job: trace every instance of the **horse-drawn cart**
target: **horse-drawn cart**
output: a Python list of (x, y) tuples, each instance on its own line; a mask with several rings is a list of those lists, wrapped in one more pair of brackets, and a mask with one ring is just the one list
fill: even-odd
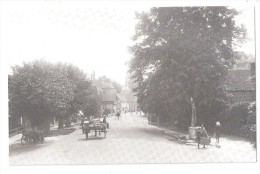
[(99, 119), (93, 119), (89, 121), (84, 121), (83, 124), (82, 130), (85, 135), (86, 135), (86, 139), (90, 138), (89, 137), (88, 134), (92, 132), (95, 132), (95, 135), (96, 137), (98, 132), (100, 136), (102, 131), (104, 133), (104, 137), (106, 137), (107, 129), (106, 131), (107, 125), (106, 123), (103, 123), (103, 121)]
[(30, 144), (43, 143), (44, 141), (44, 132), (40, 130), (23, 130), (21, 139), (21, 143), (22, 145), (26, 144)]

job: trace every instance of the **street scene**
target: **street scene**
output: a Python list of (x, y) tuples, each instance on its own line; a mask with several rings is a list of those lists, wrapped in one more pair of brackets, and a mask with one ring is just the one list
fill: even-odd
[(105, 6), (88, 5), (83, 2), (76, 3), (68, 2), (51, 3), (46, 1), (35, 4), (31, 2), (22, 3), (16, 2), (6, 3), (1, 12), (3, 26), (1, 30), (3, 56), (8, 62), (8, 99), (9, 161), (11, 166), (52, 165), (135, 164), (224, 163), (257, 163), (256, 87), (255, 12), (254, 5), (242, 6), (183, 6), (177, 7), (139, 6), (116, 6), (112, 4)]
[(10, 165), (29, 165), (72, 164), (109, 164), (158, 163), (194, 163), (237, 162), (256, 162), (256, 154), (254, 148), (246, 140), (227, 137), (222, 138), (222, 148), (217, 148), (213, 145), (208, 146), (204, 149), (198, 150), (196, 144), (185, 145), (175, 142), (174, 138), (165, 133), (164, 129), (159, 128), (149, 125), (146, 118), (143, 115), (127, 113), (122, 115), (119, 120), (118, 120), (113, 117), (109, 118), (110, 128), (107, 133), (107, 137), (105, 139), (103, 135), (95, 137), (94, 133), (90, 135), (88, 141), (80, 128), (79, 124), (73, 125), (76, 129), (75, 131), (68, 135), (49, 137), (45, 137), (45, 144), (29, 145), (23, 148), (20, 144), (20, 139), (21, 135), (11, 138), (12, 142), (10, 145)]

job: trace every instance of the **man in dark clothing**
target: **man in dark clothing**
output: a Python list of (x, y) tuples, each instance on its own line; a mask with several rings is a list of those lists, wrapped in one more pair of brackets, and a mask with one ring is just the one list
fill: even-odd
[(200, 141), (202, 137), (202, 132), (200, 127), (197, 132), (197, 137), (196, 137), (198, 144), (198, 150), (200, 147)]
[(120, 114), (121, 114), (119, 110), (116, 114), (116, 115), (119, 121)]
[(104, 116), (103, 121), (104, 124), (106, 124), (108, 129), (109, 129), (109, 124), (106, 120), (106, 116)]
[[(203, 125), (202, 124), (200, 128), (197, 132), (197, 138), (198, 144), (198, 148), (200, 148), (199, 144), (201, 143), (201, 139), (205, 137), (205, 138), (208, 137), (207, 131), (205, 129)], [(204, 145), (203, 148), (205, 148), (205, 144), (203, 143), (205, 143), (203, 140), (202, 144)]]

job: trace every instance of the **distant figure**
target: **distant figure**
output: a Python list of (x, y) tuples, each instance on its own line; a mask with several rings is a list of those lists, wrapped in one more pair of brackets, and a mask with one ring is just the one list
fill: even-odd
[(201, 126), (202, 136), (204, 137), (208, 137), (207, 131), (206, 130), (204, 126), (202, 124)]
[(121, 115), (120, 111), (117, 111), (116, 115), (119, 121), (120, 114)]
[(103, 123), (107, 125), (106, 127), (109, 129), (109, 124), (106, 120), (106, 116), (104, 116), (103, 121)]
[(196, 141), (197, 139), (198, 146), (198, 150), (200, 147), (200, 143), (202, 136), (202, 131), (201, 127), (200, 127), (197, 132)]
[(200, 143), (202, 143), (204, 146), (202, 147), (205, 148), (205, 145), (204, 143), (206, 142), (201, 142), (202, 139), (203, 138), (207, 138), (208, 136), (207, 132), (204, 126), (202, 124), (201, 126), (197, 132), (197, 136), (198, 146), (198, 150), (200, 147)]
[(218, 146), (220, 138), (221, 134), (221, 126), (220, 122), (217, 121), (215, 127), (215, 136), (217, 144)]

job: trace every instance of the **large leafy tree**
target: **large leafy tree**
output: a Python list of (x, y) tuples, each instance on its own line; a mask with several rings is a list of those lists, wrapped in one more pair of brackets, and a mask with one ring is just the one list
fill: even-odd
[(22, 66), (16, 66), (12, 67), (13, 73), (12, 75), (9, 75), (9, 100), (10, 112), (15, 116), (24, 116), (28, 118), (32, 121), (32, 126), (38, 126), (42, 123), (47, 119), (51, 117), (52, 114), (63, 116), (65, 116), (69, 101), (73, 100), (74, 95), (72, 90), (71, 85), (67, 80), (64, 67), (60, 66), (55, 66), (51, 64), (44, 61), (35, 61), (30, 63), (26, 63)]
[(164, 119), (168, 119), (181, 124), (189, 124), (190, 120), (190, 103), (191, 97), (194, 99), (199, 115), (200, 122), (205, 122), (208, 110), (214, 110), (213, 105), (219, 102), (223, 102), (225, 94), (221, 85), (221, 82), (227, 71), (234, 64), (233, 53), (234, 47), (242, 42), (246, 35), (245, 30), (243, 26), (236, 26), (234, 18), (238, 13), (236, 10), (225, 7), (179, 7), (153, 8), (148, 12), (135, 15), (139, 21), (136, 27), (136, 33), (134, 37), (135, 45), (131, 47), (133, 57), (130, 63), (130, 71), (133, 75), (132, 77), (138, 85), (135, 91), (138, 97), (138, 101), (142, 109), (147, 112), (154, 113)]
[[(91, 94), (90, 87), (90, 83), (87, 79), (85, 74), (75, 66), (63, 64), (52, 64), (42, 60), (26, 63), (21, 66), (16, 66), (12, 67), (13, 72), (9, 77), (9, 110), (11, 116), (23, 116), (29, 118), (32, 122), (33, 126), (39, 126), (44, 122), (48, 125), (50, 117), (54, 116), (58, 117), (60, 121), (59, 128), (63, 127), (64, 120), (69, 120), (68, 118), (73, 114), (77, 113), (85, 108), (89, 103), (93, 103), (92, 100), (98, 100), (98, 97), (88, 101), (88, 98)], [(48, 131), (49, 127), (46, 128)]]

